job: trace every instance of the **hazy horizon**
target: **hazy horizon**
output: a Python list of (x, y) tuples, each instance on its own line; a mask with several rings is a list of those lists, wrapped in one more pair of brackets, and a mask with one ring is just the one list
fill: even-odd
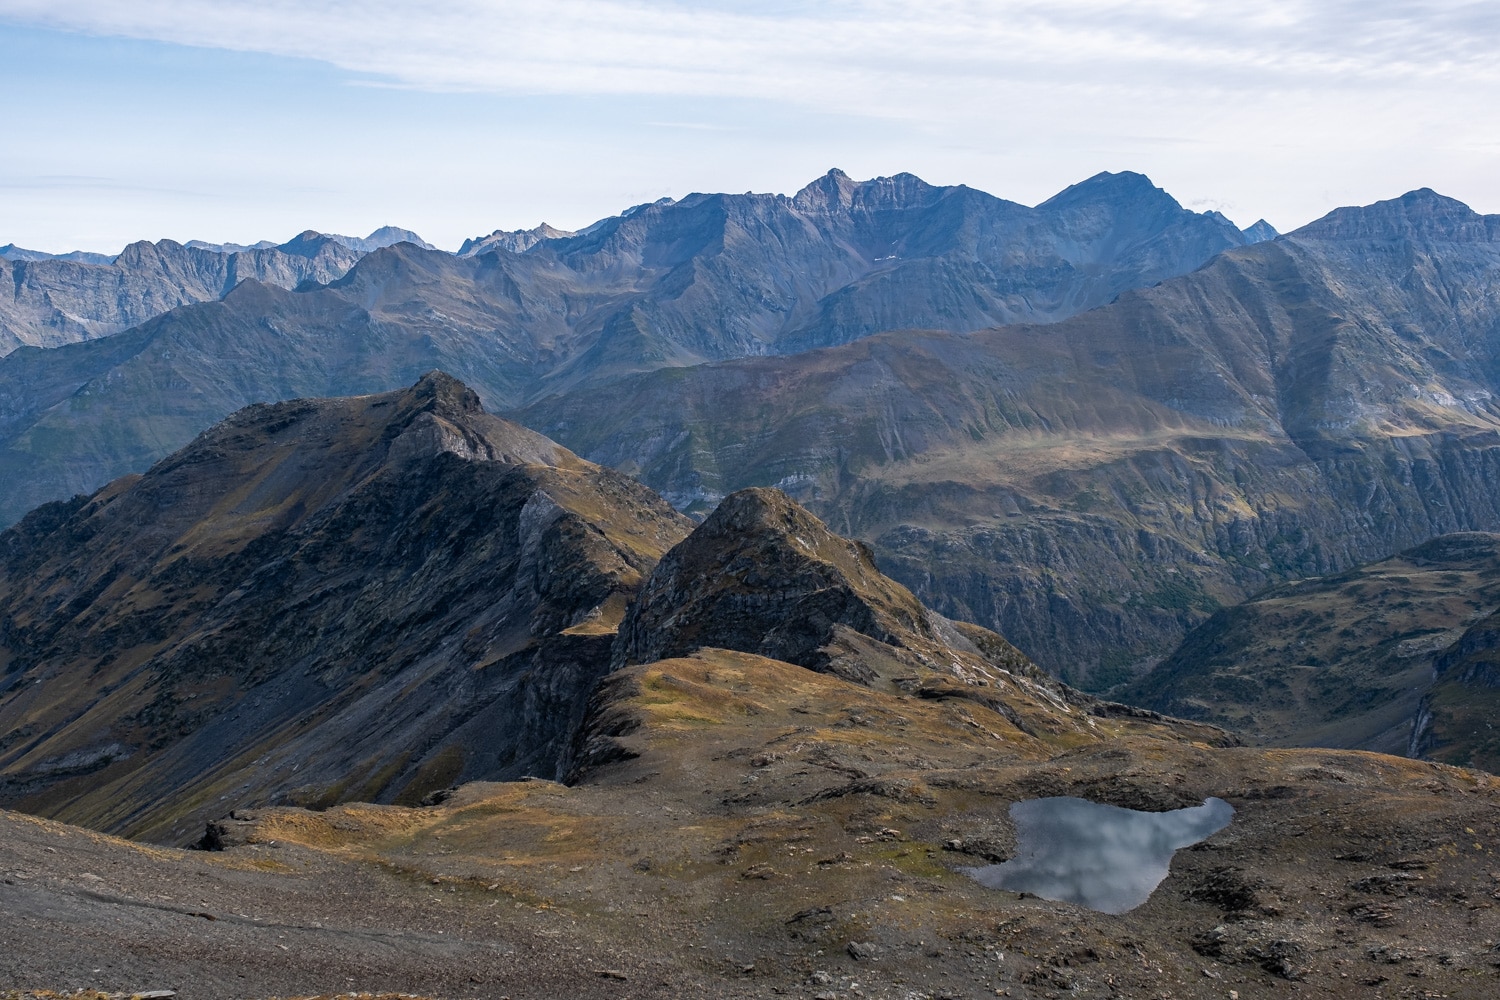
[(307, 228), (359, 236), (388, 223), (410, 229), (445, 250), (497, 229), (579, 228), (632, 205), (702, 191), (792, 192), (835, 165), (857, 179), (911, 172), (934, 184), (965, 184), (1028, 205), (1101, 171), (1137, 170), (1193, 210), (1219, 210), (1244, 228), (1260, 218), (1287, 232), (1343, 205), (1371, 203), (1427, 186), (1487, 213), (1500, 212), (1500, 143), (1492, 128), (1500, 96), (1500, 11), (1486, 4), (1277, 0), (1234, 12), (1194, 0), (1123, 3), (946, 0), (917, 9), (886, 0), (799, 3), (480, 0), (371, 0), (357, 10), (332, 0), (147, 0), (126, 6), (95, 1), (0, 0), (0, 51), (21, 94), (10, 110), (8, 155), (0, 163), (0, 241), (37, 250), (115, 252), (132, 240), (281, 241)]

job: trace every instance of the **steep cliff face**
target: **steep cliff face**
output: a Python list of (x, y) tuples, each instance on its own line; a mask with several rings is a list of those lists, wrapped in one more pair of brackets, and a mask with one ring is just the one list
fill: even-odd
[[(496, 409), (627, 373), (751, 355), (787, 354), (900, 326), (966, 331), (1018, 320), (1052, 321), (1110, 300), (1123, 290), (1191, 270), (1246, 237), (1221, 217), (1189, 212), (1138, 174), (1102, 175), (1034, 209), (962, 187), (934, 187), (908, 175), (857, 183), (836, 171), (796, 195), (700, 195), (641, 207), (572, 235), (542, 229), (461, 257), (405, 243), (372, 252), (331, 285), (284, 293), (278, 274), (248, 269), (176, 276), (174, 287), (199, 289), (178, 299), (153, 292), (129, 316), (152, 315), (186, 300), (225, 298), (176, 310), (99, 342), (0, 357), (0, 474), (16, 488), (0, 498), (0, 523), (11, 523), (38, 503), (94, 489), (115, 476), (141, 469), (239, 407), (261, 400), (383, 391), (409, 383), (423, 371), (441, 367), (472, 385)], [(157, 273), (180, 259), (229, 260), (206, 251), (167, 251), (139, 244), (113, 265), (58, 278), (55, 301), (74, 295), (73, 315), (92, 315), (83, 300), (131, 298), (124, 263)], [(279, 254), (306, 265), (288, 246), (232, 256), (234, 261)], [(297, 274), (327, 281), (332, 270)], [(355, 253), (334, 241), (329, 252)]]
[(233, 252), (179, 244), (170, 240), (134, 243), (109, 262), (88, 262), (61, 258), (0, 261), (0, 356), (23, 346), (52, 347), (113, 335), (185, 304), (217, 300), (246, 278), (293, 289), (305, 281), (328, 282), (344, 275), (364, 253), (334, 238), (308, 232), (281, 246), (261, 247)]
[(646, 374), (522, 409), (516, 415), (591, 458), (633, 473), (683, 507), (706, 509), (734, 488), (778, 484), (842, 532), (870, 542), (882, 566), (938, 611), (995, 627), (1064, 678), (1105, 688), (1166, 653), (1217, 606), (1237, 601), (1277, 580), (1333, 572), (1449, 532), (1500, 527), (1500, 505), (1491, 486), (1500, 471), (1500, 246), (1493, 221), (1429, 191), (1341, 214), (1296, 234), (1227, 252), (1202, 269), (1054, 325), (1009, 327), (961, 336), (938, 333), (886, 334), (794, 358), (757, 359)]
[(402, 392), (337, 400), (305, 400), (244, 410), (147, 472), (66, 504), (45, 505), (0, 538), (0, 802), (10, 806), (150, 839), (185, 841), (228, 805), (278, 801), (320, 806), (349, 799), (411, 801), (460, 779), (562, 775), (589, 692), (608, 665), (610, 646), (627, 601), (660, 555), (686, 534), (687, 522), (644, 487), (584, 462), (543, 437), (483, 413), (473, 391), (436, 372)]

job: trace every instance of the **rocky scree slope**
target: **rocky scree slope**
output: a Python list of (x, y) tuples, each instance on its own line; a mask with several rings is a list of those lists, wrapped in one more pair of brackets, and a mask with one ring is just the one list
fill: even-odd
[(254, 406), (238, 413), (141, 476), (126, 477), (87, 497), (41, 507), (0, 539), (0, 803), (100, 829), (171, 843), (197, 840), (205, 821), (237, 805), (283, 802), (322, 806), (350, 799), (413, 802), (460, 779), (563, 775), (588, 695), (610, 662), (610, 648), (627, 600), (662, 554), (686, 534), (689, 523), (643, 486), (578, 458), (539, 435), (484, 413), (473, 391), (435, 372), (406, 390), (381, 395)]
[(1391, 201), (1338, 212), (1287, 237), (1225, 252), (1204, 267), (1056, 324), (1012, 326), (969, 334), (894, 332), (791, 358), (759, 358), (630, 376), (583, 393), (547, 398), (512, 413), (592, 459), (628, 471), (685, 509), (710, 509), (721, 495), (749, 485), (778, 485), (838, 529), (870, 543), (882, 568), (943, 614), (993, 627), (1063, 678), (1100, 690), (1124, 681), (1168, 652), (1213, 611), (1281, 580), (1336, 572), (1449, 532), (1500, 528), (1500, 404), (1500, 222), (1426, 190)]
[(1451, 764), (1500, 771), (1500, 754), (1490, 732), (1500, 680), (1492, 671), (1495, 615), (1500, 608), (1500, 536), (1478, 533), (1447, 534), (1388, 559), (1329, 576), (1283, 584), (1217, 613), (1189, 633), (1180, 646), (1157, 667), (1115, 694), (1128, 702), (1226, 727), (1250, 742), (1263, 745), (1346, 747), (1436, 759)]
[[(0, 810), (0, 902), (8, 916), (0, 979), (19, 988), (128, 992), (149, 985), (220, 997), (392, 991), (430, 995), (755, 997), (828, 993), (883, 998), (1061, 993), (1221, 999), (1302, 991), (1354, 1000), (1382, 985), (1464, 997), (1487, 997), (1496, 974), (1493, 854), (1500, 786), (1486, 774), (1361, 752), (1209, 748), (1172, 734), (1123, 727), (1071, 749), (1014, 740), (1003, 717), (979, 704), (883, 691), (750, 654), (711, 649), (622, 671), (608, 706), (636, 727), (617, 739), (632, 751), (590, 769), (579, 784), (471, 782), (430, 808), (348, 803), (317, 811), (283, 807), (249, 811), (233, 824), (240, 843), (220, 853), (187, 852), (133, 843)], [(1222, 795), (1238, 810), (1229, 828), (1176, 856), (1169, 876), (1146, 904), (1123, 918), (980, 886), (960, 870), (1014, 854), (1011, 802), (1065, 793), (1135, 809), (1171, 809)]]
[(1247, 238), (1222, 217), (1189, 212), (1139, 174), (1101, 174), (1032, 209), (964, 187), (934, 187), (908, 174), (856, 183), (836, 170), (793, 196), (700, 194), (640, 207), (574, 235), (546, 235), (461, 257), (403, 243), (371, 253), (337, 282), (294, 292), (247, 280), (218, 302), (183, 307), (109, 340), (0, 357), (0, 474), (15, 487), (0, 499), (0, 523), (11, 523), (36, 504), (93, 490), (115, 476), (141, 470), (215, 421), (252, 401), (390, 390), (433, 368), (449, 371), (475, 388), (491, 409), (517, 406), (539, 396), (626, 373), (752, 355), (783, 354), (844, 342), (898, 326), (966, 331), (1017, 320), (1052, 321), (1111, 300), (1123, 290), (1189, 271)]

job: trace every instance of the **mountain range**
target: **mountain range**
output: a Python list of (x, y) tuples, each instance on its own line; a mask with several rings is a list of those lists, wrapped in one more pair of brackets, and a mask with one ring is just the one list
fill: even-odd
[(777, 484), (842, 531), (869, 541), (885, 569), (944, 614), (984, 624), (1009, 636), (1051, 671), (1094, 689), (1121, 682), (1165, 653), (1209, 613), (1281, 580), (1332, 573), (1452, 531), (1500, 529), (1500, 405), (1500, 221), (1426, 190), (1364, 208), (1342, 209), (1286, 237), (1226, 251), (1192, 273), (1123, 294), (1109, 305), (1045, 326), (1020, 324), (966, 334), (901, 331), (792, 357), (750, 359), (644, 373), (542, 399), (509, 414), (593, 460), (628, 471), (685, 509), (708, 509), (724, 494), (749, 484)]
[(1006, 633), (1053, 673), (1096, 691), (1127, 681), (1165, 655), (1208, 614), (1282, 580), (1341, 571), (1447, 532), (1500, 529), (1500, 511), (1487, 485), (1494, 477), (1497, 221), (1425, 189), (1367, 207), (1341, 209), (1289, 236), (1255, 242), (1220, 216), (1188, 212), (1138, 174), (1100, 174), (1031, 209), (962, 187), (934, 188), (908, 175), (856, 183), (835, 170), (794, 195), (697, 195), (640, 206), (571, 235), (544, 227), (462, 257), (400, 243), (364, 256), (339, 280), (290, 290), (246, 280), (218, 301), (180, 307), (113, 337), (0, 357), (0, 517), (11, 522), (39, 503), (91, 491), (113, 477), (144, 468), (236, 408), (260, 400), (389, 390), (436, 366), (456, 373), (492, 407), (598, 463), (627, 471), (697, 517), (739, 487), (777, 485), (842, 531), (871, 543), (881, 566), (944, 614)]
[[(866, 548), (841, 539), (775, 490), (736, 493), (698, 528), (632, 479), (583, 461), (538, 435), (483, 413), (472, 390), (436, 372), (393, 394), (253, 406), (232, 416), (141, 476), (124, 477), (88, 497), (43, 506), (0, 537), (0, 804), (138, 837), (191, 843), (209, 819), (265, 802), (321, 807), (348, 800), (414, 803), (459, 781), (535, 776), (554, 780), (615, 755), (607, 741), (578, 742), (586, 701), (610, 671), (716, 648), (738, 650), (883, 689), (908, 689), (925, 697), (975, 697), (1004, 716), (1011, 741), (1094, 740), (1088, 713), (1158, 730), (1164, 720), (1062, 689), (999, 636), (933, 615), (877, 570)], [(1217, 730), (1182, 723), (1183, 736), (1217, 740)]]
[(20, 350), (0, 359), (0, 469), (15, 488), (0, 500), (0, 523), (9, 523), (40, 502), (92, 490), (117, 475), (142, 469), (242, 405), (265, 400), (390, 390), (438, 367), (465, 379), (492, 408), (512, 407), (567, 386), (592, 384), (634, 371), (842, 343), (897, 324), (966, 331), (1014, 319), (1053, 320), (1110, 300), (1123, 289), (1194, 269), (1216, 253), (1249, 239), (1221, 216), (1189, 212), (1138, 174), (1099, 175), (1032, 209), (963, 187), (936, 188), (906, 174), (857, 184), (836, 170), (790, 198), (777, 195), (699, 195), (643, 206), (569, 237), (542, 240), (518, 254), (504, 249), (463, 257), (400, 243), (367, 255), (335, 282), (288, 291), (260, 281), (242, 281), (219, 301), (179, 308), (108, 339), (40, 352)]
[(413, 232), (385, 226), (364, 239), (307, 231), (280, 246), (265, 240), (252, 246), (191, 241), (183, 245), (170, 240), (132, 243), (116, 256), (78, 252), (54, 255), (8, 246), (0, 248), (0, 276), (9, 295), (0, 297), (0, 356), (22, 346), (53, 347), (115, 334), (184, 304), (216, 301), (242, 281), (250, 279), (292, 289), (306, 282), (325, 283), (341, 277), (362, 255), (402, 241), (432, 249)]

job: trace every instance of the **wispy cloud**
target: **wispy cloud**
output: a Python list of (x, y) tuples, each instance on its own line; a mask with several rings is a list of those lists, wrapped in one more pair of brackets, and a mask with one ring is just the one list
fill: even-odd
[[(108, 245), (147, 230), (248, 241), (308, 226), (361, 232), (393, 217), (450, 246), (477, 232), (534, 225), (542, 216), (575, 227), (631, 203), (694, 190), (791, 190), (832, 164), (859, 174), (912, 170), (940, 183), (966, 183), (1031, 202), (1101, 169), (1141, 169), (1180, 198), (1198, 205), (1236, 205), (1287, 230), (1332, 208), (1430, 185), (1493, 212), (1500, 209), (1493, 109), (1500, 103), (1500, 3), (1442, 0), (954, 0), (398, 0), (0, 0), (0, 35), (70, 59), (14, 109), (0, 179), (1, 236), (47, 246)], [(138, 39), (164, 46), (99, 43), (98, 37)], [(275, 59), (225, 57), (225, 49)], [(116, 180), (69, 180), (75, 172)]]
[(1013, 84), (1151, 92), (1188, 87), (1224, 91), (1339, 87), (1397, 88), (1425, 80), (1493, 84), (1500, 80), (1500, 16), (1494, 3), (1321, 0), (1274, 0), (1238, 6), (1202, 0), (1049, 0), (931, 0), (921, 5), (885, 0), (769, 5), (601, 0), (137, 0), (127, 5), (110, 0), (0, 0), (0, 16), (28, 25), (314, 59), (411, 87), (527, 94), (634, 94), (769, 98), (837, 111), (916, 116), (932, 114), (945, 103), (969, 106), (993, 103)]

